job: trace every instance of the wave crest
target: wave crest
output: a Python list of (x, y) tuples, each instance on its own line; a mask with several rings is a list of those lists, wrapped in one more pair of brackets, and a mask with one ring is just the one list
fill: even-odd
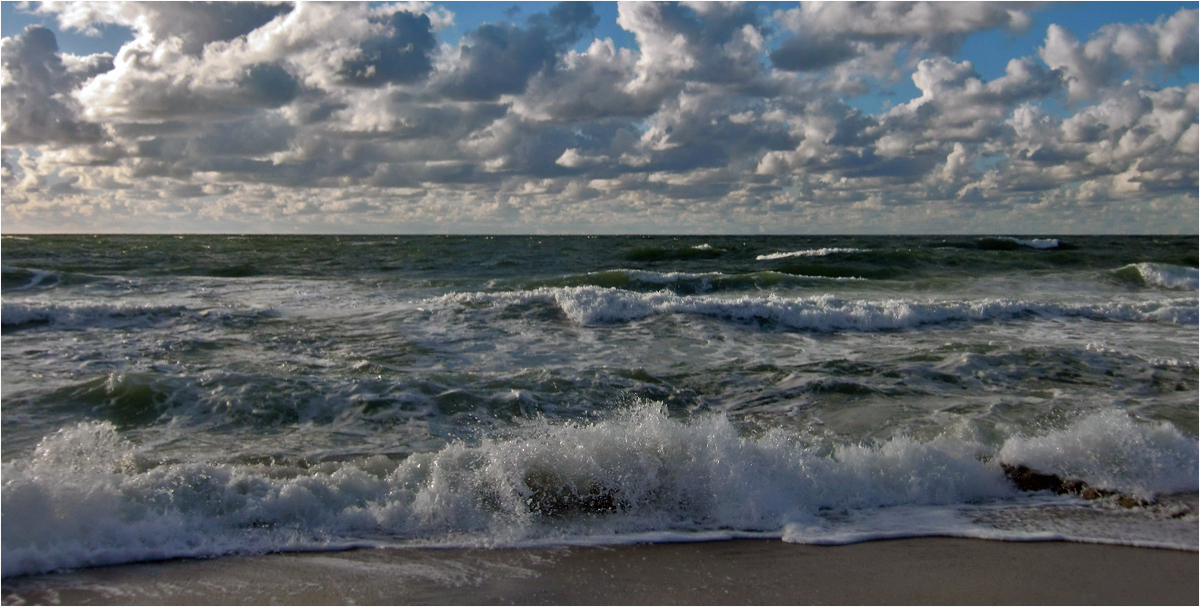
[(779, 252), (775, 253), (758, 255), (755, 259), (759, 261), (772, 260), (793, 257), (822, 257), (830, 255), (848, 253), (858, 253), (865, 252), (865, 249), (853, 248), (843, 248), (834, 247), (830, 248), (811, 249), (787, 252)]
[(1118, 278), (1140, 286), (1145, 286), (1176, 290), (1197, 291), (1200, 287), (1200, 272), (1196, 268), (1160, 263), (1141, 262), (1124, 266), (1112, 272)]

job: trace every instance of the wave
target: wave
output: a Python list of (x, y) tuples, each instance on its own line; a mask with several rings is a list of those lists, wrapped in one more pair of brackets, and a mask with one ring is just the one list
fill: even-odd
[(0, 323), (5, 333), (36, 328), (56, 330), (76, 330), (90, 328), (109, 328), (149, 326), (180, 318), (215, 320), (221, 322), (237, 317), (255, 318), (274, 315), (271, 311), (194, 310), (180, 305), (63, 303), (14, 303), (4, 302), (0, 308)]
[(832, 277), (855, 277), (880, 280), (899, 280), (943, 275), (946, 268), (933, 250), (914, 248), (883, 248), (867, 249), (833, 248), (795, 251), (782, 254), (760, 255), (755, 260), (774, 262), (772, 270), (797, 275)]
[(22, 291), (31, 289), (52, 287), (61, 283), (63, 278), (62, 274), (57, 272), (32, 268), (19, 268), (3, 266), (1, 270), (4, 290)]
[(675, 260), (711, 259), (720, 257), (726, 253), (724, 249), (713, 247), (705, 242), (704, 244), (692, 246), (681, 245), (673, 246), (650, 246), (634, 247), (624, 251), (621, 256), (628, 261), (649, 262)]
[[(900, 512), (966, 511), (984, 504), (1014, 504), (1025, 498), (1006, 480), (999, 461), (1041, 464), (1093, 484), (1110, 482), (1143, 495), (1197, 490), (1197, 444), (1168, 424), (1139, 424), (1120, 412), (1100, 413), (1043, 436), (1011, 437), (998, 448), (944, 436), (924, 443), (901, 436), (876, 444), (813, 444), (777, 429), (757, 437), (742, 436), (724, 416), (698, 417), (686, 422), (671, 418), (659, 404), (641, 403), (604, 420), (586, 424), (532, 420), (474, 444), (458, 442), (396, 462), (383, 456), (303, 467), (280, 464), (161, 463), (106, 423), (84, 422), (44, 438), (30, 459), (3, 463), (3, 576), (142, 560), (252, 552), (408, 544), (514, 546), (542, 543), (612, 543), (629, 536), (687, 538), (689, 534), (752, 533), (802, 542), (828, 542), (835, 538), (939, 532), (961, 534), (971, 516), (952, 515), (941, 528), (928, 529), (929, 517), (894, 517)], [(1029, 536), (975, 526), (976, 531), (1017, 540)]]
[(699, 315), (745, 324), (772, 325), (788, 329), (824, 332), (849, 331), (886, 331), (910, 329), (924, 325), (963, 321), (981, 322), (1030, 316), (1051, 317), (1079, 317), (1110, 321), (1153, 321), (1187, 325), (1197, 325), (1197, 299), (1185, 299), (1134, 303), (1112, 302), (1096, 304), (1076, 304), (997, 299), (967, 301), (849, 300), (828, 296), (785, 298), (779, 296), (727, 298), (708, 296), (681, 296), (665, 291), (638, 293), (613, 288), (565, 287), (506, 293), (455, 293), (438, 299), (441, 303), (501, 306), (552, 303), (573, 322), (586, 325), (627, 322), (661, 314)]
[(861, 253), (867, 251), (863, 249), (853, 248), (840, 248), (834, 247), (830, 248), (811, 249), (787, 252), (781, 252), (759, 255), (755, 259), (759, 261), (779, 259), (793, 257), (822, 257), (835, 254), (850, 253)]
[(1195, 291), (1200, 289), (1200, 272), (1196, 268), (1160, 263), (1148, 263), (1144, 262), (1124, 266), (1111, 272), (1117, 279), (1141, 286), (1145, 286), (1177, 290)]
[(5, 293), (28, 291), (44, 291), (62, 287), (68, 287), (82, 285), (100, 285), (105, 287), (128, 290), (139, 285), (139, 281), (127, 277), (93, 274), (71, 271), (59, 271), (25, 267), (2, 266), (3, 289)]
[(981, 249), (988, 250), (1015, 250), (1023, 247), (1037, 249), (1054, 249), (1065, 248), (1058, 239), (1048, 238), (1021, 239), (1005, 236), (1007, 237), (987, 237), (981, 238), (976, 241), (976, 246)]
[(1002, 461), (1021, 462), (1039, 470), (1082, 478), (1092, 484), (1149, 498), (1155, 493), (1196, 492), (1198, 474), (1196, 445), (1169, 424), (1145, 425), (1136, 423), (1126, 414), (1117, 410), (1105, 410), (1082, 419), (1068, 428), (1031, 437), (1015, 436), (1008, 439), (997, 454)]
[(864, 280), (856, 277), (828, 277), (799, 275), (773, 271), (761, 271), (742, 273), (709, 272), (705, 273), (675, 272), (661, 272), (626, 269), (616, 269), (569, 276), (524, 284), (531, 288), (586, 287), (618, 288), (629, 291), (651, 291), (667, 289), (677, 294), (694, 294), (727, 291), (756, 290), (780, 287), (801, 287), (825, 285), (836, 282)]

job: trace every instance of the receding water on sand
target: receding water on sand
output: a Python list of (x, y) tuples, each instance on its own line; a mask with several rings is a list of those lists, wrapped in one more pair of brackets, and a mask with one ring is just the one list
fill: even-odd
[(838, 546), (804, 546), (768, 540), (745, 540), (529, 549), (358, 550), (172, 561), (80, 570), (63, 574), (5, 578), (4, 604), (775, 604), (1109, 604), (1186, 604), (1196, 593), (1196, 554), (1189, 552), (1061, 542), (999, 542), (943, 538), (920, 538)]

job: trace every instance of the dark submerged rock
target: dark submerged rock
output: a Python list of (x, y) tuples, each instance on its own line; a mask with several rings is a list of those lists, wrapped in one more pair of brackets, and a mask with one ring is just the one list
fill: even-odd
[(1018, 489), (1031, 492), (1049, 490), (1057, 494), (1075, 494), (1086, 500), (1094, 500), (1114, 496), (1117, 504), (1125, 508), (1142, 507), (1152, 503), (1129, 494), (1106, 489), (1093, 487), (1081, 479), (1064, 478), (1057, 475), (1034, 470), (1024, 465), (1014, 465), (1002, 463), (1000, 465), (1007, 478), (1015, 484)]
[(526, 504), (531, 512), (550, 518), (561, 518), (573, 515), (601, 515), (626, 509), (627, 505), (618, 494), (618, 490), (595, 480), (583, 482), (570, 482), (556, 474), (536, 471), (528, 474), (524, 480), (527, 489)]

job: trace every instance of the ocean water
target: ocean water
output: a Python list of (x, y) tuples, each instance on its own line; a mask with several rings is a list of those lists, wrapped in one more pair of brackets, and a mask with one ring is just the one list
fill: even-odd
[[(2, 563), (4, 576), (162, 558), (376, 546), (522, 546), (763, 537), (810, 543), (843, 543), (890, 537), (937, 535), (1025, 540), (1058, 539), (1197, 550), (1198, 468), (1197, 237), (759, 237), (3, 236)], [(1023, 465), (1104, 490), (1103, 498), (1020, 490), (1003, 467)]]

